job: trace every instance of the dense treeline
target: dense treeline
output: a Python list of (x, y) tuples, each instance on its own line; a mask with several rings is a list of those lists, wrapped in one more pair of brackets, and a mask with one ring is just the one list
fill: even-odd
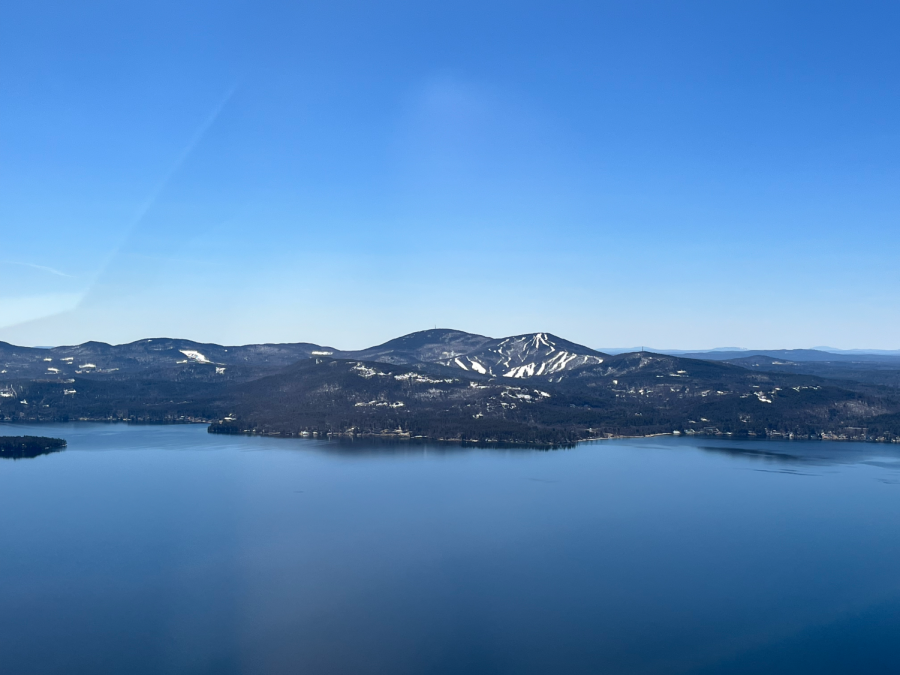
[(32, 436), (0, 436), (0, 458), (15, 459), (32, 458), (42, 455), (60, 451), (68, 445), (64, 439)]
[(133, 376), (74, 378), (69, 381), (14, 381), (6, 385), (6, 396), (0, 400), (0, 419), (14, 421), (121, 420), (146, 423), (211, 422), (210, 432), (330, 436), (421, 437), (479, 443), (519, 443), (561, 445), (584, 439), (666, 433), (845, 438), (892, 441), (900, 437), (900, 392), (897, 388), (823, 379), (812, 375), (753, 371), (738, 366), (643, 353), (610, 358), (598, 365), (576, 370), (564, 377), (519, 379), (482, 376), (432, 364), (398, 365), (318, 358), (305, 359), (288, 367), (245, 381), (141, 373)]

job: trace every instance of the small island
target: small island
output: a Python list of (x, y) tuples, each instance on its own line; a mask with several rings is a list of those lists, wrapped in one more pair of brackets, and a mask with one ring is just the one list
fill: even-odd
[(33, 436), (0, 436), (0, 459), (18, 459), (33, 458), (42, 455), (60, 451), (66, 447), (67, 443), (64, 439)]

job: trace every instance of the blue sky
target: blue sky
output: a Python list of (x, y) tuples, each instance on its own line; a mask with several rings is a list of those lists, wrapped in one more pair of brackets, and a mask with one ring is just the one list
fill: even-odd
[(542, 330), (593, 346), (900, 347), (900, 39), (900, 5), (887, 2), (629, 2), (302, 3), (298, 2), (2, 3), (0, 17), (0, 339), (23, 344), (65, 344), (92, 339), (117, 342), (162, 335), (228, 343), (305, 341), (353, 349), (436, 324), (496, 336)]

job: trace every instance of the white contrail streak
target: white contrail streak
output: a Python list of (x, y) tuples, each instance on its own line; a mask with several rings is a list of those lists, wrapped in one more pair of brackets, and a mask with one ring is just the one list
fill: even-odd
[(178, 171), (201, 141), (218, 117), (237, 89), (239, 84), (235, 84), (226, 93), (199, 127), (163, 177), (146, 199), (139, 207), (134, 217), (125, 229), (118, 244), (105, 259), (98, 271), (91, 285), (84, 294), (81, 303), (88, 296), (112, 261), (121, 251), (135, 230), (140, 224), (166, 187), (172, 178)]
[(181, 167), (199, 143), (216, 120), (223, 109), (233, 95), (237, 88), (237, 84), (229, 89), (226, 94), (197, 130), (186, 146), (179, 155), (163, 178), (141, 206), (126, 232), (126, 237), (143, 219), (173, 176)]

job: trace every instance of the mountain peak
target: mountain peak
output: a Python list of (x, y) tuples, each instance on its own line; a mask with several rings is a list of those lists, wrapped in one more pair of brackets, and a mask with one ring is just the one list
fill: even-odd
[(549, 333), (540, 332), (519, 335), (490, 341), (474, 352), (442, 361), (443, 365), (454, 367), (489, 375), (513, 378), (523, 378), (537, 376), (551, 376), (580, 367), (599, 364), (607, 355), (584, 346), (563, 339)]
[(428, 329), (401, 336), (365, 350), (340, 352), (335, 354), (335, 358), (366, 360), (397, 364), (409, 364), (419, 362), (438, 362), (471, 352), (492, 341), (489, 337), (452, 329)]

